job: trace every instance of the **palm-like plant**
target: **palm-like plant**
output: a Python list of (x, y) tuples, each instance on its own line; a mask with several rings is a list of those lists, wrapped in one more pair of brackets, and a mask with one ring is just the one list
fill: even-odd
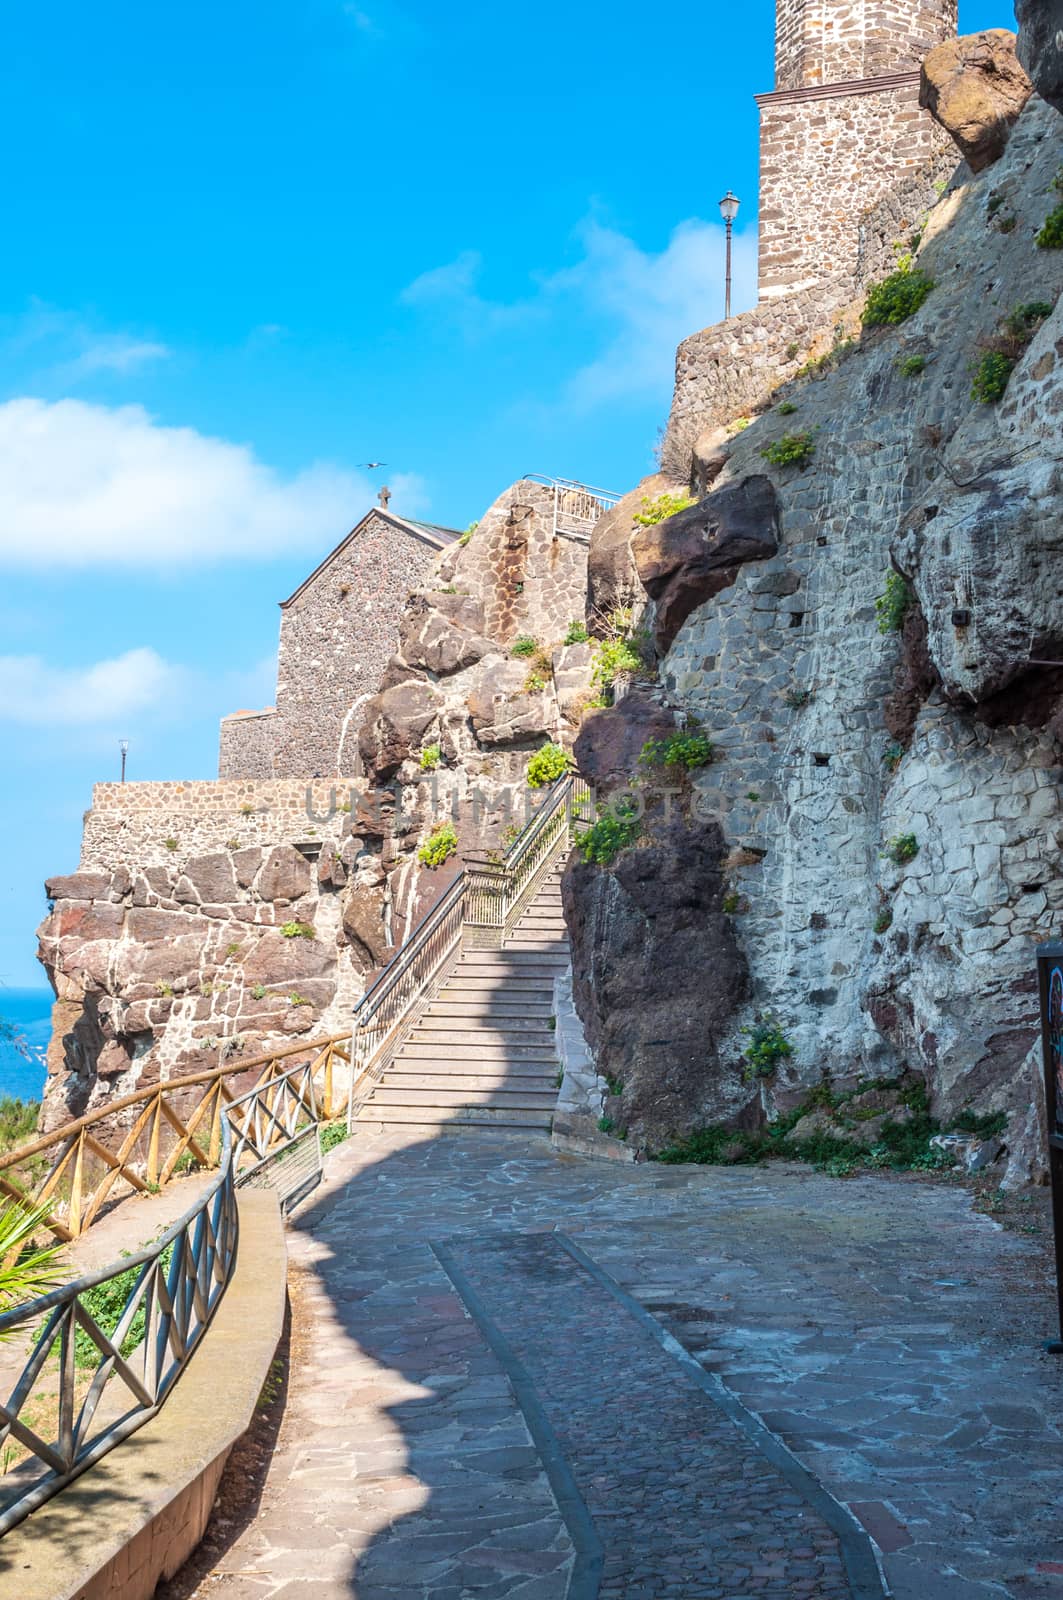
[(48, 1214), (48, 1205), (27, 1208), (15, 1202), (0, 1208), (0, 1312), (6, 1311), (55, 1287), (64, 1276), (56, 1264), (63, 1247), (59, 1243), (41, 1248), (34, 1247), (34, 1236)]

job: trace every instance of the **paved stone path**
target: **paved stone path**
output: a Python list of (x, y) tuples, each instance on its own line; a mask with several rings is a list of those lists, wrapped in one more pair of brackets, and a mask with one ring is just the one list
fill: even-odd
[[(544, 1462), (503, 1365), (467, 1312), (432, 1245), (457, 1265), (527, 1370), (606, 1553), (603, 1594), (645, 1596), (841, 1595), (837, 1550), (806, 1504), (691, 1388), (684, 1406), (676, 1369), (633, 1316), (559, 1253), (558, 1228), (624, 1287), (789, 1445), (804, 1466), (871, 1531), (896, 1600), (1038, 1600), (1063, 1597), (1063, 1546), (1057, 1509), (1063, 1497), (1063, 1364), (1039, 1350), (1054, 1313), (1026, 1242), (972, 1212), (962, 1190), (869, 1177), (838, 1182), (802, 1169), (704, 1169), (586, 1163), (558, 1156), (544, 1141), (475, 1136), (358, 1138), (329, 1156), (325, 1185), (302, 1206), (291, 1235), (298, 1332), (287, 1413), (258, 1514), (197, 1591), (197, 1600), (561, 1600), (574, 1570), (575, 1550)], [(720, 1474), (709, 1441), (726, 1444), (733, 1482)], [(740, 1526), (718, 1497), (750, 1504)]]

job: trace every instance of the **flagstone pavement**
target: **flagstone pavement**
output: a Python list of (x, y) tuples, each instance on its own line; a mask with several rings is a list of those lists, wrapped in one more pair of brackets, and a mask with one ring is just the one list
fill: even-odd
[(544, 1139), (479, 1134), (358, 1136), (326, 1158), (326, 1180), (293, 1217), (289, 1240), (298, 1314), (288, 1406), (257, 1514), (195, 1591), (196, 1600), (604, 1600), (870, 1599), (888, 1593), (900, 1600), (1063, 1600), (1063, 1359), (1043, 1353), (1040, 1340), (1053, 1333), (1054, 1304), (1032, 1244), (973, 1211), (962, 1189), (868, 1176), (839, 1181), (791, 1166), (728, 1169), (594, 1163), (558, 1155)]

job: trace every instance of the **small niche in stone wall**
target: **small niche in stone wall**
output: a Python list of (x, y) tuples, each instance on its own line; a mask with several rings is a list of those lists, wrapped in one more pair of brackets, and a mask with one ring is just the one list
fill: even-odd
[(823, 931), (827, 929), (829, 925), (828, 919), (825, 913), (816, 912), (811, 914), (809, 925), (810, 929), (817, 931)]
[(828, 537), (820, 535), (822, 536), (817, 536), (816, 542), (818, 546), (823, 547), (827, 546), (828, 542)]
[(789, 626), (792, 628), (798, 628), (802, 626), (804, 622), (805, 616), (804, 612), (795, 611), (789, 614)]
[(821, 752), (813, 752), (812, 756), (813, 764), (817, 767), (828, 767), (831, 759), (830, 754)]

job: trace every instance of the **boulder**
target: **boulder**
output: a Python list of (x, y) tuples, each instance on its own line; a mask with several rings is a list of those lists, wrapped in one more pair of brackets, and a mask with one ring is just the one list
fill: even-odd
[(322, 975), (332, 963), (333, 956), (322, 941), (302, 936), (286, 937), (278, 930), (270, 929), (260, 937), (254, 950), (243, 962), (243, 974), (246, 986), (288, 983), (296, 979), (313, 978)]
[(384, 888), (371, 884), (360, 884), (351, 888), (343, 907), (343, 931), (362, 969), (368, 971), (383, 965), (394, 952), (388, 941), (385, 919), (386, 897)]
[(634, 518), (641, 508), (643, 499), (653, 499), (664, 492), (682, 492), (673, 480), (660, 474), (654, 474), (644, 479), (599, 519), (591, 533), (587, 569), (587, 607), (593, 632), (595, 621), (604, 621), (615, 609), (629, 606), (640, 598), (640, 587), (631, 547), (636, 525)]
[(675, 731), (675, 721), (670, 711), (635, 689), (615, 706), (589, 713), (584, 720), (574, 744), (574, 755), (579, 771), (599, 794), (606, 795), (618, 789), (629, 789), (640, 774), (639, 755), (648, 740), (666, 738)]
[(483, 636), (484, 614), (482, 601), (471, 595), (434, 592), (410, 596), (404, 613), (400, 633), (400, 655), (409, 667), (430, 671), (438, 676), (447, 676), (473, 665), (493, 649), (491, 642)]
[(950, 135), (974, 172), (980, 171), (1001, 158), (1012, 126), (1034, 89), (1016, 54), (1016, 35), (1004, 29), (992, 29), (948, 40), (935, 47), (923, 62), (919, 102)]
[(741, 564), (770, 558), (778, 550), (778, 513), (775, 486), (765, 474), (755, 474), (725, 485), (686, 510), (655, 525), (640, 529), (632, 545), (640, 580), (657, 605), (655, 637), (659, 651), (667, 651), (685, 621), (698, 606), (734, 582)]
[(378, 781), (386, 781), (397, 773), (403, 762), (420, 750), (426, 733), (442, 707), (442, 699), (431, 685), (418, 679), (410, 679), (386, 690), (368, 703), (359, 737), (359, 750), (365, 769)]
[(718, 824), (693, 824), (674, 812), (669, 819), (656, 817), (644, 843), (622, 852), (608, 869), (571, 858), (561, 886), (571, 940), (576, 1004), (600, 1074), (622, 1085), (622, 1094), (610, 1100), (612, 1120), (629, 1131), (629, 1143), (655, 1150), (696, 1126), (737, 1116), (756, 1093), (742, 1078), (741, 1064), (721, 1059), (722, 1042), (750, 988), (746, 961), (737, 944), (732, 920), (722, 911), (724, 838)]
[[(191, 859), (184, 867), (184, 876), (200, 902), (217, 904), (230, 902), (239, 898), (233, 856), (223, 851)], [(179, 883), (177, 897), (182, 900)]]
[(590, 692), (593, 661), (593, 651), (589, 642), (567, 646), (558, 646), (553, 653), (553, 669), (554, 687), (561, 715), (571, 724), (578, 724)]
[(523, 660), (506, 660), (491, 668), (469, 694), (468, 707), (477, 739), (483, 746), (500, 746), (525, 741), (553, 729), (556, 714), (553, 694), (543, 690), (525, 691), (524, 687), (529, 675), (529, 664)]
[(269, 852), (256, 880), (255, 889), (257, 897), (265, 903), (290, 902), (296, 901), (309, 892), (313, 878), (311, 863), (292, 845), (275, 845)]
[(52, 877), (45, 881), (45, 896), (54, 901), (69, 899), (80, 900), (102, 899), (107, 895), (111, 887), (112, 879), (109, 873), (90, 871)]
[(1015, 12), (1019, 25), (1017, 56), (1039, 95), (1058, 110), (1063, 111), (1063, 0), (1016, 0)]

